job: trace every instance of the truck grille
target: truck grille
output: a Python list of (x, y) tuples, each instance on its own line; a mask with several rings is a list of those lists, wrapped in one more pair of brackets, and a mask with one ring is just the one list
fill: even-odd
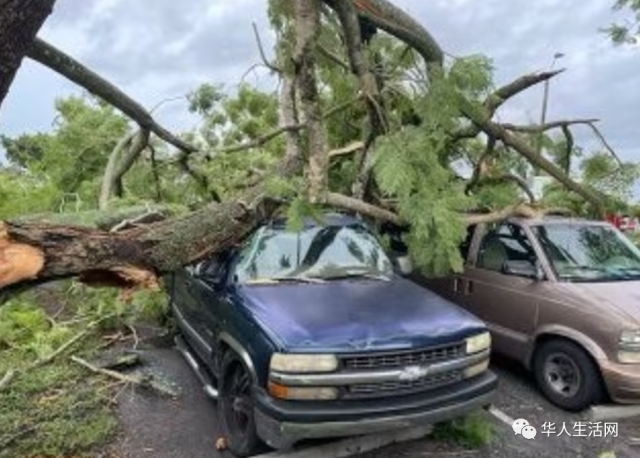
[(399, 381), (378, 383), (360, 384), (352, 385), (347, 388), (344, 397), (346, 399), (359, 399), (388, 396), (405, 395), (432, 389), (462, 380), (462, 372), (459, 370), (426, 377), (413, 381)]
[(465, 347), (463, 342), (424, 349), (399, 352), (379, 353), (372, 355), (361, 354), (359, 355), (349, 355), (342, 357), (343, 368), (346, 370), (364, 370), (394, 368), (400, 368), (413, 365), (423, 365), (455, 359), (464, 356)]

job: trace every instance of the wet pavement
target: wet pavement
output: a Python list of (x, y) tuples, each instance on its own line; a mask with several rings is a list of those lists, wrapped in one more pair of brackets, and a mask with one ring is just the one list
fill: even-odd
[[(531, 440), (515, 434), (505, 418), (501, 419), (486, 412), (486, 420), (494, 425), (496, 433), (491, 444), (479, 450), (468, 450), (455, 444), (438, 442), (427, 438), (409, 443), (398, 444), (365, 454), (358, 458), (405, 458), (414, 457), (453, 458), (457, 457), (542, 458), (640, 458), (640, 418), (612, 421), (618, 429), (616, 438), (609, 432), (606, 437), (579, 437), (575, 434), (589, 434), (590, 428), (583, 416), (562, 411), (549, 403), (539, 394), (528, 374), (517, 365), (499, 361), (493, 365), (501, 380), (495, 408), (512, 419), (524, 418), (537, 429), (537, 436)], [(215, 444), (218, 434), (215, 403), (206, 397), (198, 381), (177, 350), (169, 347), (141, 352), (146, 369), (179, 388), (180, 394), (177, 401), (152, 393), (129, 388), (118, 395), (119, 411), (123, 431), (111, 448), (112, 455), (119, 458), (204, 458), (231, 457), (230, 453), (216, 451)], [(544, 434), (543, 423), (555, 423), (556, 433)], [(578, 422), (585, 422), (585, 428), (582, 432)], [(561, 433), (563, 422), (567, 431)]]

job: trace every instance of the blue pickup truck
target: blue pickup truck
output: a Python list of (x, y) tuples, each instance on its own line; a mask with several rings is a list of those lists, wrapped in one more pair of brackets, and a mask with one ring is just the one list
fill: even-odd
[(231, 451), (238, 456), (250, 456), (266, 445), (283, 450), (304, 439), (365, 434), (452, 419), (490, 405), (498, 381), (488, 367), (491, 340), (484, 323), (467, 312), (405, 278), (369, 227), (361, 219), (341, 214), (325, 214), (320, 222), (308, 220), (300, 231), (289, 231), (283, 219), (274, 219), (256, 230), (243, 245), (176, 271), (166, 278), (171, 308), (179, 329), (178, 347), (202, 381), (206, 392), (217, 401), (221, 429)]

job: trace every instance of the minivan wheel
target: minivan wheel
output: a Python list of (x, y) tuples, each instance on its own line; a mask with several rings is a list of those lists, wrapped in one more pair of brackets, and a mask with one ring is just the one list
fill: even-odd
[(590, 357), (580, 346), (570, 341), (561, 339), (555, 339), (544, 342), (537, 350), (534, 357), (533, 368), (537, 384), (549, 400), (563, 409), (571, 411), (580, 411), (602, 400), (604, 393), (599, 370)]
[(227, 351), (223, 357), (221, 366), (222, 372), (218, 403), (219, 420), (221, 424), (222, 434), (226, 441), (227, 448), (238, 457), (248, 457), (261, 451), (261, 443), (257, 434), (253, 409), (254, 404), (251, 392), (251, 377), (240, 359), (233, 351)]

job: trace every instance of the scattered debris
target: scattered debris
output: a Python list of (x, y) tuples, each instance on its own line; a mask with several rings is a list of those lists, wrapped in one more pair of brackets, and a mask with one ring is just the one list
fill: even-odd
[(215, 446), (217, 451), (222, 451), (227, 449), (226, 437), (219, 437), (216, 441)]
[(179, 396), (178, 392), (172, 388), (155, 380), (152, 376), (136, 374), (129, 375), (113, 370), (102, 368), (88, 362), (80, 357), (72, 356), (71, 360), (83, 366), (93, 372), (107, 376), (126, 383), (130, 383), (138, 386), (152, 388), (160, 393), (174, 398)]

